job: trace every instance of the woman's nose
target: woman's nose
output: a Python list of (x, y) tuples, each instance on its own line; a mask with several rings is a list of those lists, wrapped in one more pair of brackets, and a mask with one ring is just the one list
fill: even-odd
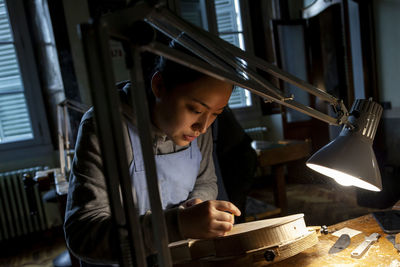
[(208, 127), (208, 121), (209, 119), (207, 115), (203, 115), (205, 116), (201, 116), (192, 126), (195, 131), (199, 131), (202, 134), (204, 134), (206, 131)]

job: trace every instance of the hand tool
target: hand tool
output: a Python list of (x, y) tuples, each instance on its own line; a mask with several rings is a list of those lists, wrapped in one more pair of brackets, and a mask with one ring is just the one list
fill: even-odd
[(329, 253), (329, 254), (333, 254), (341, 251), (348, 247), (350, 243), (350, 236), (347, 234), (342, 234), (332, 247), (330, 248)]
[(360, 244), (356, 249), (351, 252), (351, 256), (357, 258), (361, 257), (368, 249), (371, 245), (373, 242), (377, 241), (380, 236), (380, 234), (376, 233), (374, 233), (364, 239), (366, 240)]
[(321, 233), (326, 235), (332, 233), (336, 231), (336, 229), (331, 229), (330, 231), (326, 225), (322, 225), (320, 231)]

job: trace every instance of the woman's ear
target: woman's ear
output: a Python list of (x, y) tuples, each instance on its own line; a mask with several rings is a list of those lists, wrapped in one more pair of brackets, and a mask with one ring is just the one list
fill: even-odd
[(152, 91), (156, 98), (160, 98), (162, 95), (165, 89), (165, 88), (162, 76), (160, 72), (158, 71), (154, 73), (152, 77), (151, 84)]

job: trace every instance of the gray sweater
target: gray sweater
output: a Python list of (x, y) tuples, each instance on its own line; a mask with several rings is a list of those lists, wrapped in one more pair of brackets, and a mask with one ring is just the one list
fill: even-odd
[[(95, 131), (93, 114), (93, 110), (89, 110), (82, 119), (77, 139), (76, 148), (70, 179), (64, 227), (67, 245), (74, 255), (83, 260), (89, 262), (113, 263), (118, 260), (118, 239), (112, 222), (99, 144)], [(204, 201), (217, 198), (217, 183), (212, 156), (212, 141), (211, 128), (206, 133), (198, 138), (198, 144), (202, 157), (199, 171), (195, 186), (188, 199), (199, 198)], [(165, 154), (175, 152), (186, 148), (174, 144), (166, 135), (161, 133), (153, 126), (152, 131), (154, 143), (154, 154)], [(164, 211), (169, 241), (172, 242), (183, 239), (179, 226), (177, 218), (180, 207)], [(151, 213), (147, 213), (141, 217), (141, 225), (147, 254), (155, 253), (155, 245), (153, 241), (151, 225)], [(125, 141), (129, 164), (133, 161), (133, 155), (127, 129), (125, 124)]]

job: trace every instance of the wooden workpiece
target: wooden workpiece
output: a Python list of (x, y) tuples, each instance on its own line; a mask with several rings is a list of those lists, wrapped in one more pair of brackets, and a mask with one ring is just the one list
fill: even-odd
[[(318, 241), (316, 233), (313, 229), (309, 230), (305, 225), (303, 213), (289, 216), (246, 223), (235, 225), (232, 231), (222, 237), (204, 240), (188, 240), (174, 243), (170, 245), (171, 255), (176, 266), (244, 266), (241, 264), (251, 265), (257, 261), (261, 261), (265, 263), (275, 262), (292, 256), (316, 244)], [(270, 258), (268, 262), (266, 261), (266, 257)], [(266, 252), (269, 255), (265, 256)]]
[[(344, 250), (335, 254), (328, 254), (329, 249), (331, 248), (338, 238), (331, 234), (319, 236), (319, 240), (318, 244), (294, 256), (279, 262), (273, 264), (268, 266), (274, 267), (283, 266), (325, 267), (334, 266), (389, 266), (395, 260), (400, 261), (400, 255), (390, 242), (384, 237), (388, 236), (382, 230), (372, 215), (367, 215), (357, 218), (333, 225), (328, 228), (331, 231), (339, 230), (346, 227), (363, 232), (351, 238), (351, 244)], [(375, 232), (381, 234), (381, 236), (376, 243), (374, 243), (364, 255), (360, 259), (352, 258), (350, 254), (360, 243), (364, 241), (365, 237)], [(263, 266), (262, 264), (254, 266)]]

